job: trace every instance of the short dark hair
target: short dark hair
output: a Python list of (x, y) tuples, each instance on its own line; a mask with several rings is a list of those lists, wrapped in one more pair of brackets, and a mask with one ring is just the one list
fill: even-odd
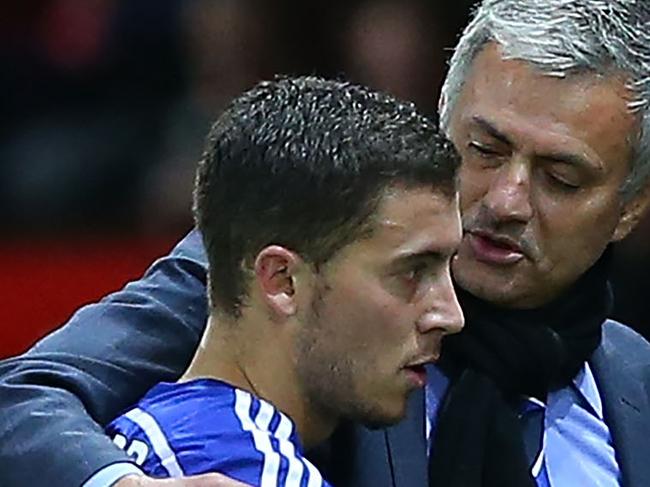
[(346, 82), (326, 80), (315, 77), (283, 78), (261, 83), (232, 101), (212, 127), (197, 174), (194, 204), (196, 222), (202, 234), (209, 262), (209, 296), (212, 307), (237, 318), (247, 295), (248, 283), (246, 268), (251, 268), (257, 254), (266, 246), (276, 244), (291, 249), (316, 266), (323, 264), (339, 250), (368, 231), (368, 223), (385, 189), (391, 184), (430, 185), (452, 198), (455, 193), (459, 157), (451, 144), (438, 132), (435, 123), (418, 113), (413, 104), (401, 102), (385, 94)]

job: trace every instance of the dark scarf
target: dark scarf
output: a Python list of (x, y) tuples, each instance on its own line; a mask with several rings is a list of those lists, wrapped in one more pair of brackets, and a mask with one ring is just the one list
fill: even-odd
[(613, 300), (607, 278), (611, 251), (608, 249), (601, 259), (564, 295), (548, 305), (534, 310), (508, 310), (494, 306), (458, 289), (459, 298), (467, 322), (462, 333), (444, 339), (441, 366), (452, 380), (437, 418), (435, 434), (429, 466), (430, 487), (531, 487), (536, 485), (525, 453), (521, 426), (513, 407), (522, 394), (545, 400), (547, 392), (566, 387), (600, 344), (602, 323), (610, 312)]

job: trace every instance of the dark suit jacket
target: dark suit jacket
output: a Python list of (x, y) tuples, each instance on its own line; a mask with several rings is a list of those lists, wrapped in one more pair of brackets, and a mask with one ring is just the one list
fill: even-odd
[[(44, 485), (55, 487), (78, 486), (102, 467), (126, 458), (103, 433), (102, 426), (132, 404), (156, 382), (174, 380), (188, 365), (205, 326), (207, 305), (205, 297), (206, 260), (198, 233), (193, 231), (166, 257), (155, 263), (142, 278), (100, 302), (80, 309), (64, 327), (44, 339), (24, 355), (0, 362), (0, 487), (18, 487)], [(603, 343), (592, 359), (596, 377), (604, 399), (607, 421), (611, 428), (626, 487), (650, 486), (650, 462), (645, 461), (646, 445), (650, 444), (650, 414), (648, 385), (650, 381), (650, 346), (632, 331), (618, 324), (607, 323)], [(318, 454), (321, 466), (337, 487), (406, 487), (427, 485), (423, 395), (421, 391), (411, 397), (407, 418), (396, 427), (373, 432), (354, 425), (344, 425)]]
[(624, 487), (650, 487), (650, 344), (632, 330), (616, 322), (609, 321), (604, 324), (602, 342), (590, 361), (603, 400), (605, 420), (609, 427), (612, 435), (617, 459), (621, 470)]
[[(590, 361), (604, 404), (605, 418), (612, 434), (617, 458), (625, 487), (649, 487), (650, 482), (650, 344), (632, 330), (614, 321), (607, 321), (604, 325), (602, 342)], [(335, 485), (363, 487), (407, 487), (427, 485), (427, 462), (424, 435), (424, 398), (421, 392), (411, 398), (407, 419), (395, 427), (373, 433), (361, 427), (350, 428), (347, 438), (334, 437), (332, 443), (353, 444), (357, 447), (347, 460), (335, 462), (344, 466), (343, 475)]]

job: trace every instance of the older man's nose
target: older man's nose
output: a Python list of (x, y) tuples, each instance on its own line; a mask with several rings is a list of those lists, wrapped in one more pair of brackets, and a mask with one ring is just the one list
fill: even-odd
[(483, 200), (483, 205), (497, 221), (512, 221), (527, 222), (533, 215), (533, 209), (530, 199), (530, 170), (527, 164), (520, 161), (513, 161), (498, 168), (495, 174), (488, 191)]

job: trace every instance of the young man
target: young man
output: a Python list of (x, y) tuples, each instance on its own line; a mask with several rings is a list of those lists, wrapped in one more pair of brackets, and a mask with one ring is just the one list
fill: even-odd
[[(431, 368), (425, 399), (415, 392), (405, 421), (381, 433), (357, 427), (344, 428), (332, 441), (335, 486), (552, 486), (601, 485), (643, 487), (650, 485), (650, 466), (646, 454), (650, 441), (650, 347), (638, 334), (606, 317), (612, 300), (607, 283), (608, 247), (631, 231), (648, 205), (650, 162), (650, 6), (644, 1), (560, 0), (485, 0), (459, 41), (444, 88), (441, 106), (441, 123), (461, 154), (460, 189), (464, 236), (452, 268), (466, 320), (464, 332), (445, 340), (442, 368)], [(96, 467), (119, 478), (121, 453), (114, 450), (88, 415), (103, 424), (118, 408), (134, 402), (157, 379), (180, 375), (203, 326), (188, 310), (200, 305), (205, 262), (197, 235), (193, 233), (141, 281), (130, 285), (107, 301), (79, 312), (67, 326), (24, 356), (5, 364), (0, 403), (9, 413), (0, 423), (2, 443), (28, 443), (25, 450), (1, 449), (0, 468), (11, 473), (10, 487), (28, 479), (30, 465), (44, 458), (51, 472), (64, 473), (80, 483)], [(71, 448), (53, 457), (48, 449), (57, 434), (84, 430), (86, 457)], [(145, 375), (146, 385), (114, 371), (114, 363)], [(52, 404), (58, 408), (56, 429), (38, 415)], [(172, 344), (151, 345), (154, 324), (156, 333), (177, 340)], [(101, 333), (101, 345), (84, 338), (88, 332)], [(89, 462), (68, 474), (69, 465), (82, 458)], [(60, 349), (83, 356), (74, 360), (60, 354)], [(126, 348), (117, 354), (113, 348), (127, 340)], [(124, 477), (119, 484), (128, 485), (132, 480)], [(161, 371), (161, 363), (175, 364)], [(425, 437), (425, 415), (430, 428)], [(133, 310), (133, 297), (141, 304)]]
[(442, 336), (460, 331), (463, 320), (451, 280), (449, 265), (462, 236), (455, 185), (458, 159), (452, 146), (438, 135), (434, 125), (414, 110), (413, 106), (359, 86), (309, 77), (264, 82), (234, 100), (214, 124), (198, 174), (195, 195), (195, 216), (208, 253), (210, 312), (207, 330), (191, 364), (177, 383), (157, 384), (136, 407), (113, 421), (106, 430), (114, 441), (131, 453), (146, 473), (162, 478), (218, 471), (251, 485), (274, 486), (326, 485), (317, 469), (303, 456), (303, 447), (311, 449), (328, 438), (343, 418), (378, 427), (397, 423), (405, 414), (408, 393), (426, 384), (425, 365), (438, 360)]

